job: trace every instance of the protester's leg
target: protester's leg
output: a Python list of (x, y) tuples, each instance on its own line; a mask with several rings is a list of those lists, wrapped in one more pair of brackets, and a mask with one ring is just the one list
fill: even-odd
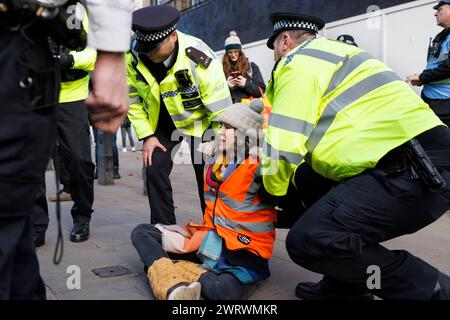
[(157, 229), (154, 225), (150, 224), (141, 224), (134, 228), (131, 235), (131, 239), (133, 244), (142, 260), (144, 264), (145, 272), (147, 272), (147, 269), (157, 260), (163, 257), (168, 257), (167, 253), (163, 250), (162, 245), (162, 235), (161, 231)]
[[(200, 289), (198, 284), (189, 285), (193, 282), (197, 282), (197, 279), (189, 279), (196, 275), (199, 271), (204, 272), (198, 265), (186, 265), (186, 261), (178, 262), (176, 264), (168, 258), (167, 254), (162, 247), (162, 233), (154, 225), (148, 224), (140, 224), (132, 231), (131, 240), (144, 264), (144, 269), (148, 277), (153, 293), (157, 299), (198, 299), (200, 295)], [(185, 260), (192, 259), (194, 254), (188, 254), (184, 255), (180, 254), (175, 257)]]
[[(405, 251), (396, 250), (390, 251), (378, 243), (406, 234), (412, 233), (433, 222), (447, 210), (449, 203), (448, 195), (429, 192), (419, 180), (411, 180), (409, 171), (397, 174), (386, 174), (383, 170), (374, 169), (340, 183), (311, 207), (297, 222), (290, 231), (286, 240), (286, 246), (291, 259), (296, 263), (312, 271), (323, 274), (338, 281), (365, 288), (368, 277), (368, 267), (375, 266), (381, 270), (381, 288), (374, 293), (378, 296), (389, 299), (427, 299), (432, 296), (438, 279), (438, 270), (420, 259)], [(446, 180), (450, 182), (448, 171), (444, 173)]]
[(212, 300), (242, 300), (247, 299), (253, 292), (256, 288), (256, 284), (244, 284), (241, 282), (232, 274), (224, 272), (219, 274), (209, 271), (200, 276), (199, 281), (202, 287), (202, 295), (205, 299)]

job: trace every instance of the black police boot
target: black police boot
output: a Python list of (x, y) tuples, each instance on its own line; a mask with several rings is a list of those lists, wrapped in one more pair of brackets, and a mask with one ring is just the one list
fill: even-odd
[(82, 242), (88, 240), (89, 238), (90, 231), (89, 226), (89, 222), (85, 223), (74, 223), (74, 226), (71, 232), (70, 239), (73, 242)]
[(295, 290), (296, 297), (306, 300), (372, 300), (374, 299), (373, 295), (361, 289), (352, 288), (348, 288), (341, 285), (325, 277), (321, 281), (317, 283), (307, 282), (298, 284)]
[(113, 179), (120, 179), (121, 177), (119, 173), (119, 168), (116, 166), (114, 166), (113, 175)]
[(433, 295), (430, 300), (450, 300), (450, 277), (445, 274), (441, 272), (439, 272), (438, 281)]

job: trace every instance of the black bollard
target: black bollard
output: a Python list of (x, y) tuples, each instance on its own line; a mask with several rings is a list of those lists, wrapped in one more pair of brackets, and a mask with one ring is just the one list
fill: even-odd
[(113, 167), (112, 144), (112, 134), (101, 131), (103, 130), (98, 130), (98, 135), (97, 139), (98, 147), (98, 161), (97, 165), (98, 175), (98, 183), (101, 185), (114, 185), (113, 172)]

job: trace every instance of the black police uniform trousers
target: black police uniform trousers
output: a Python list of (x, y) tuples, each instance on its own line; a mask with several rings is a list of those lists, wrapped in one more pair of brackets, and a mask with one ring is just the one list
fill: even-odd
[(74, 102), (60, 103), (57, 108), (57, 121), (58, 135), (59, 157), (61, 157), (70, 176), (69, 182), (71, 196), (74, 203), (71, 210), (71, 213), (74, 223), (88, 223), (91, 218), (92, 209), (94, 198), (94, 171), (95, 167), (92, 161), (90, 139), (90, 128), (88, 118), (88, 112), (83, 100)]
[(0, 121), (0, 299), (45, 299), (45, 287), (39, 273), (39, 266), (32, 238), (32, 225), (30, 216), (40, 188), (51, 152), (55, 135), (55, 105), (48, 102), (57, 100), (58, 82), (52, 64), (51, 54), (44, 39), (33, 44), (25, 39), (20, 33), (0, 30), (0, 110), (1, 114)]
[(450, 99), (431, 99), (425, 96), (422, 91), (421, 97), (430, 107), (440, 119), (443, 122), (448, 126), (450, 127)]
[[(379, 244), (402, 235), (413, 233), (435, 221), (446, 212), (450, 204), (450, 190), (448, 186), (439, 192), (431, 192), (420, 179), (413, 179), (409, 161), (402, 155), (393, 151), (383, 158), (375, 168), (336, 184), (301, 216), (289, 231), (286, 240), (286, 248), (292, 260), (304, 268), (322, 274), (348, 288), (368, 291), (367, 281), (372, 274), (368, 270), (368, 266), (378, 266), (381, 271), (381, 289), (372, 292), (383, 299), (428, 299), (433, 295), (438, 277), (438, 270), (424, 261), (403, 250), (390, 250)], [(450, 171), (440, 168), (441, 175), (450, 186)], [(301, 180), (296, 176), (296, 185), (301, 185)]]
[[(87, 109), (83, 101), (76, 101), (74, 102), (62, 103), (57, 106), (58, 158), (53, 152), (53, 159), (59, 163), (59, 178), (65, 187), (65, 191), (70, 191), (73, 202), (71, 213), (74, 223), (86, 223), (90, 222), (94, 197), (94, 189), (93, 185), (94, 177), (94, 165), (91, 158), (90, 136), (90, 129), (88, 119)], [(47, 203), (45, 197), (45, 181), (37, 196), (32, 216), (34, 238), (44, 238), (49, 221)]]

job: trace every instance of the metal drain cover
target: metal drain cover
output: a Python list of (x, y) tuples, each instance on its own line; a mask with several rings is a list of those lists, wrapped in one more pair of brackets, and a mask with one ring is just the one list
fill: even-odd
[(118, 265), (116, 266), (110, 266), (91, 270), (94, 274), (101, 278), (106, 278), (122, 276), (125, 275), (133, 273), (128, 269), (122, 266)]

